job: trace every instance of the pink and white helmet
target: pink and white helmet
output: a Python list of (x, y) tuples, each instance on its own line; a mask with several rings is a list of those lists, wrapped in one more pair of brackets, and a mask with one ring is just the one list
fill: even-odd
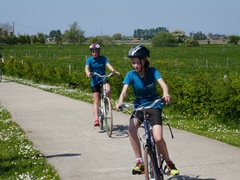
[(99, 44), (95, 43), (91, 44), (89, 48), (91, 52), (93, 49), (96, 49), (100, 51), (100, 47), (101, 48)]

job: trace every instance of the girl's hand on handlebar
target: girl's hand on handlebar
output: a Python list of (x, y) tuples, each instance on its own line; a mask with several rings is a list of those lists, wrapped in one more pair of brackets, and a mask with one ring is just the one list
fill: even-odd
[(116, 105), (116, 109), (117, 111), (121, 111), (122, 110), (121, 105), (124, 103), (117, 103)]
[(91, 73), (90, 72), (86, 72), (86, 75), (87, 77), (91, 77)]
[(114, 73), (118, 76), (120, 76), (120, 73), (118, 71), (114, 71)]
[(171, 96), (169, 95), (164, 95), (163, 97), (167, 104), (170, 104), (171, 102)]

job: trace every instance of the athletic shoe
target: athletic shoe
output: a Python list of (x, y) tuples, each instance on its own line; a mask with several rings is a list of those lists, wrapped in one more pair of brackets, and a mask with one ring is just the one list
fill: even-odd
[(167, 166), (168, 169), (171, 174), (171, 175), (176, 176), (174, 175), (179, 175), (179, 172), (175, 166), (176, 165), (172, 162), (168, 162), (166, 166)]
[(137, 161), (136, 164), (137, 165), (133, 168), (132, 173), (133, 175), (140, 174), (144, 174), (144, 164), (139, 161)]
[(94, 126), (100, 126), (98, 118), (96, 121), (95, 119)]

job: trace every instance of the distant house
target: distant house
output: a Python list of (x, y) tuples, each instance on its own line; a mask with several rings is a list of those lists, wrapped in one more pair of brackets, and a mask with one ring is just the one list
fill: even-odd
[(0, 36), (3, 37), (10, 36), (11, 38), (14, 34), (14, 28), (11, 24), (7, 23), (0, 23)]
[(46, 42), (54, 42), (54, 39), (51, 37), (50, 37), (46, 39)]

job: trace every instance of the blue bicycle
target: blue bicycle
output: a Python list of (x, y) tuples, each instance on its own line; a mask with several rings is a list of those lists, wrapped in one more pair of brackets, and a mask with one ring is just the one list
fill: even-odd
[[(144, 156), (144, 161), (145, 179), (147, 180), (151, 179), (162, 180), (164, 179), (164, 175), (170, 175), (170, 173), (167, 169), (167, 167), (162, 155), (158, 149), (154, 140), (152, 129), (150, 121), (149, 116), (146, 112), (147, 109), (151, 109), (155, 104), (160, 103), (164, 106), (166, 104), (163, 98), (158, 98), (160, 99), (155, 100), (152, 104), (146, 107), (141, 106), (138, 108), (134, 108), (133, 105), (126, 104), (122, 104), (120, 107), (121, 110), (129, 108), (132, 109), (136, 112), (138, 111), (142, 111), (144, 116), (143, 125), (145, 133), (144, 132), (143, 139), (145, 139), (144, 143), (139, 135), (139, 137), (141, 142), (143, 142)], [(170, 127), (168, 123), (168, 125), (173, 139), (173, 135)], [(134, 114), (135, 118), (137, 118)]]

